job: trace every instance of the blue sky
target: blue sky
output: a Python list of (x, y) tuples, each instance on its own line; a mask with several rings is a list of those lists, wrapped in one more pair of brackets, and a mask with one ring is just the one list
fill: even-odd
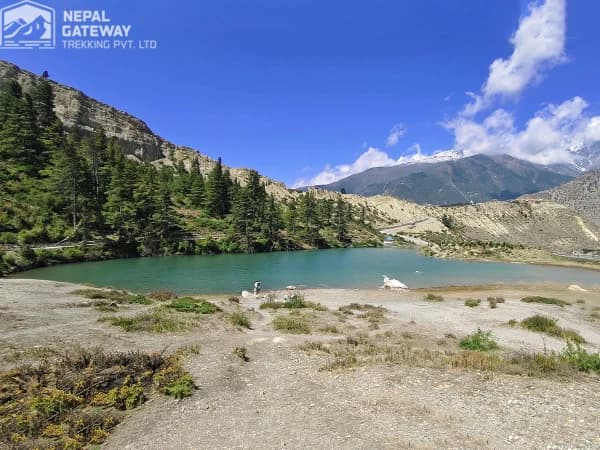
[[(105, 10), (113, 24), (131, 24), (131, 38), (158, 40), (157, 50), (128, 50), (112, 49), (0, 50), (0, 57), (38, 74), (47, 69), (54, 80), (75, 87), (100, 100), (143, 119), (156, 133), (177, 144), (191, 146), (234, 167), (251, 167), (288, 184), (330, 181), (371, 166), (395, 164), (419, 151), (424, 154), (453, 149), (467, 153), (509, 153), (537, 162), (563, 162), (571, 156), (565, 149), (600, 138), (600, 71), (598, 23), (600, 4), (597, 0), (546, 0), (531, 3), (523, 0), (402, 0), (374, 1), (244, 0), (182, 1), (49, 0), (42, 2), (59, 10), (68, 9)], [(0, 0), (0, 7), (15, 2)]]

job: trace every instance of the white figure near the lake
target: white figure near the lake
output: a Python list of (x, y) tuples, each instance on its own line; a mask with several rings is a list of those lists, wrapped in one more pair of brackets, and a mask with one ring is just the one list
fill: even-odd
[(260, 291), (261, 287), (261, 282), (259, 281), (255, 281), (254, 286), (253, 292), (255, 297), (257, 296)]
[(383, 275), (384, 283), (383, 287), (389, 289), (408, 289), (408, 286), (396, 279), (392, 279), (387, 276), (388, 275)]

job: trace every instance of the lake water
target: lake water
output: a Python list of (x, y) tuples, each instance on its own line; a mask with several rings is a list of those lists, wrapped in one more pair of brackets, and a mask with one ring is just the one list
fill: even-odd
[(238, 254), (207, 256), (176, 256), (139, 258), (61, 265), (31, 270), (17, 275), (18, 278), (33, 278), (78, 283), (88, 282), (100, 286), (108, 286), (142, 292), (165, 289), (181, 294), (200, 293), (239, 293), (242, 289), (251, 290), (255, 280), (262, 280), (263, 290), (278, 289), (290, 285), (301, 287), (338, 288), (376, 288), (382, 285), (382, 274), (396, 278), (413, 288), (452, 285), (464, 285), (494, 283), (547, 282), (587, 286), (600, 285), (600, 271), (520, 264), (464, 261), (426, 257), (413, 250), (394, 248), (377, 248), (373, 249), (343, 249), (249, 254)]

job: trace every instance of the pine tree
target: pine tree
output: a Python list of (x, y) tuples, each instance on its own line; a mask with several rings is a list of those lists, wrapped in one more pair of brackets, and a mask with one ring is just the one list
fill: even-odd
[(318, 221), (316, 207), (316, 201), (313, 193), (310, 191), (305, 193), (300, 197), (299, 208), (299, 216), (303, 222), (304, 228), (302, 235), (303, 239), (308, 243), (316, 247), (320, 238), (317, 223)]
[(271, 195), (267, 199), (264, 211), (263, 223), (264, 229), (264, 236), (270, 243), (276, 240), (278, 232), (283, 228), (283, 220), (281, 212), (276, 203), (275, 198)]
[(137, 219), (136, 210), (133, 203), (133, 185), (137, 177), (137, 168), (124, 157), (118, 146), (110, 145), (109, 150), (112, 162), (112, 167), (110, 173), (110, 181), (106, 193), (106, 200), (103, 206), (103, 214), (106, 222), (117, 236), (117, 241), (122, 245), (130, 246), (135, 243), (135, 239), (137, 231)]
[(108, 156), (107, 139), (104, 131), (101, 127), (94, 131), (90, 137), (82, 141), (81, 150), (88, 161), (91, 181), (91, 190), (93, 198), (95, 216), (95, 221), (100, 227), (102, 224), (102, 209), (105, 199), (106, 180), (107, 172), (106, 167), (109, 162)]
[(336, 236), (339, 241), (344, 242), (348, 240), (347, 208), (341, 196), (338, 196), (335, 206), (335, 212), (334, 216), (335, 218), (334, 224), (336, 232)]
[(35, 84), (30, 93), (32, 100), (38, 127), (41, 131), (53, 124), (57, 118), (54, 112), (54, 96), (51, 84), (44, 78), (40, 77)]
[(89, 190), (90, 181), (86, 169), (85, 162), (76, 149), (77, 145), (73, 138), (69, 137), (65, 142), (52, 150), (50, 164), (43, 172), (47, 176), (48, 190), (64, 200), (62, 211), (69, 216), (73, 234), (87, 235), (88, 227), (91, 220)]
[(291, 232), (292, 236), (296, 235), (298, 219), (298, 212), (295, 200), (291, 200), (287, 205), (285, 212), (284, 219), (285, 228)]
[(208, 214), (209, 214), (215, 217), (223, 217), (228, 211), (228, 190), (227, 181), (224, 176), (223, 171), (221, 158), (218, 158), (216, 165), (209, 173), (205, 185), (205, 204)]
[(205, 185), (203, 176), (200, 171), (199, 163), (198, 159), (194, 158), (191, 165), (190, 176), (191, 180), (190, 185), (190, 189), (189, 195), (190, 201), (192, 206), (198, 208), (204, 205), (205, 199)]
[(26, 95), (22, 95), (20, 87), (16, 82), (10, 82), (5, 84), (0, 93), (0, 160), (6, 163), (5, 167), (9, 172), (10, 178), (15, 179), (24, 176), (36, 176), (41, 167), (41, 146), (37, 138), (38, 132), (35, 121), (35, 116), (31, 99)]

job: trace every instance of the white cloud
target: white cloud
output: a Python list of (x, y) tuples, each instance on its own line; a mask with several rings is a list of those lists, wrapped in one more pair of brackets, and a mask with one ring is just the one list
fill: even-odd
[(566, 17), (566, 0), (547, 0), (542, 3), (530, 3), (529, 8), (529, 13), (520, 20), (519, 27), (510, 40), (514, 51), (508, 59), (498, 58), (491, 63), (488, 78), (483, 86), (481, 95), (467, 93), (473, 100), (463, 108), (463, 115), (472, 116), (489, 106), (492, 100), (497, 97), (504, 98), (516, 97), (528, 86), (538, 81), (543, 75), (545, 70), (565, 61)]
[(592, 117), (589, 122), (588, 122), (584, 131), (584, 136), (587, 141), (590, 142), (600, 141), (600, 116)]
[(386, 146), (391, 147), (397, 145), (401, 137), (405, 134), (407, 130), (403, 123), (398, 123), (392, 127), (386, 140)]
[(393, 159), (389, 154), (375, 147), (370, 147), (356, 159), (353, 163), (334, 166), (328, 165), (318, 174), (314, 177), (306, 179), (300, 179), (295, 182), (293, 188), (308, 186), (328, 184), (356, 173), (359, 173), (371, 168), (397, 165), (410, 162), (416, 162), (424, 158), (421, 152), (421, 148), (419, 144), (415, 144), (408, 148), (409, 155), (401, 156), (397, 159)]
[(502, 109), (498, 109), (491, 113), (481, 122), (460, 115), (453, 120), (445, 123), (445, 127), (454, 132), (455, 138), (454, 150), (461, 151), (468, 155), (480, 153), (487, 154), (508, 154), (518, 158), (541, 164), (567, 163), (572, 161), (574, 154), (568, 149), (600, 139), (600, 116), (591, 117), (585, 114), (587, 103), (582, 98), (577, 96), (558, 105), (548, 105), (536, 113), (520, 131), (515, 128), (513, 115)]
[(565, 61), (566, 15), (566, 0), (546, 0), (530, 4), (528, 14), (521, 19), (518, 28), (510, 40), (513, 45), (513, 54), (507, 59), (497, 58), (490, 66), (489, 75), (479, 94), (471, 92), (466, 93), (471, 99), (457, 116), (443, 125), (454, 133), (454, 150), (470, 155), (479, 153), (490, 154), (507, 154), (536, 163), (547, 164), (571, 162), (574, 155), (569, 149), (600, 139), (600, 116), (590, 117), (584, 113), (588, 105), (581, 97), (577, 96), (558, 105), (549, 104), (533, 115), (520, 130), (516, 128), (512, 114), (503, 109), (496, 109), (480, 120), (474, 120), (475, 115), (494, 106), (499, 100), (517, 96), (527, 87), (540, 80), (546, 70)]

